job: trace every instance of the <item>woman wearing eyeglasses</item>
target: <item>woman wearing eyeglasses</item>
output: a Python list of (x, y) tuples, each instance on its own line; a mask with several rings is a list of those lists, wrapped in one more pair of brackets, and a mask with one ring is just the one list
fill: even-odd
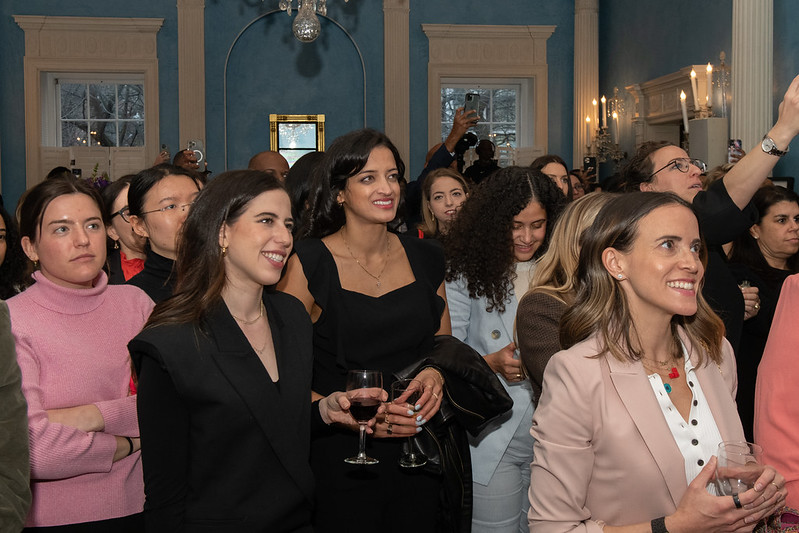
[(721, 179), (711, 184), (706, 191), (702, 190), (701, 175), (707, 169), (704, 163), (691, 157), (682, 148), (666, 142), (647, 142), (640, 146), (636, 154), (622, 171), (622, 182), (626, 192), (643, 191), (672, 192), (693, 205), (708, 251), (708, 258), (703, 296), (724, 321), (726, 336), (737, 353), (744, 319), (745, 301), (757, 300), (756, 288), (739, 289), (735, 278), (725, 262), (722, 246), (748, 230), (757, 220), (757, 211), (749, 202), (781, 156), (787, 153), (790, 142), (799, 132), (799, 75), (792, 82), (785, 94), (777, 122), (765, 136), (760, 146), (753, 148)]
[(127, 195), (129, 187), (134, 175), (126, 175), (113, 182), (101, 190), (105, 214), (109, 222), (105, 229), (109, 239), (113, 244), (108, 248), (107, 267), (109, 284), (122, 284), (140, 272), (144, 267), (146, 240), (134, 232), (128, 218), (128, 200)]
[(129, 219), (134, 232), (147, 240), (147, 256), (143, 270), (127, 282), (142, 289), (157, 303), (171, 296), (175, 285), (174, 267), (178, 234), (201, 188), (200, 181), (193, 172), (171, 165), (163, 164), (139, 172), (132, 180), (128, 193)]

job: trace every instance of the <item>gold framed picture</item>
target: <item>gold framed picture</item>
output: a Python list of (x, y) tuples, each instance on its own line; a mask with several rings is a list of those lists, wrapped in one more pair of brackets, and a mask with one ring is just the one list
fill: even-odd
[(315, 151), (325, 151), (324, 133), (325, 127), (325, 114), (293, 115), (270, 114), (270, 149), (283, 155), (291, 165), (304, 154)]

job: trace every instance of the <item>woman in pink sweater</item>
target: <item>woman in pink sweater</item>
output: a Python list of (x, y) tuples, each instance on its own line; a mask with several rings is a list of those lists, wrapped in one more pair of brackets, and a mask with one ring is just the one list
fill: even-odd
[(30, 528), (81, 524), (71, 531), (141, 531), (144, 496), (135, 395), (129, 394), (131, 366), (125, 344), (140, 331), (154, 304), (140, 289), (130, 286), (109, 286), (102, 268), (106, 259), (105, 229), (99, 193), (81, 182), (65, 178), (44, 181), (27, 192), (20, 209), (22, 245), (26, 254), (39, 268), (33, 275), (35, 282), (28, 290), (8, 300), (19, 365), (22, 371), (22, 389), (28, 403), (31, 470), (32, 505), (25, 524)]

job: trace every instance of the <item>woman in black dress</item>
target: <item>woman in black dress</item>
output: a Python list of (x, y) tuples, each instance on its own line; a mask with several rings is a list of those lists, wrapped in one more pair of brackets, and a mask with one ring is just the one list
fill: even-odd
[[(388, 232), (388, 224), (395, 222), (402, 200), (399, 188), (405, 168), (395, 147), (385, 135), (373, 130), (358, 130), (333, 141), (320, 168), (305, 240), (297, 242), (296, 253), (289, 261), (287, 271), (278, 288), (301, 299), (314, 324), (314, 393), (325, 395), (344, 388), (348, 369), (375, 369), (383, 372), (385, 386), (390, 385), (391, 375), (419, 361), (432, 349), (436, 333), (451, 333), (444, 286), (444, 256), (438, 244)], [(402, 469), (397, 464), (405, 437), (415, 434), (439, 411), (444, 377), (430, 367), (417, 374), (414, 381), (422, 390), (418, 411), (412, 415), (393, 404), (387, 417), (382, 408), (373, 435), (367, 444), (367, 453), (381, 462), (376, 466), (361, 467), (345, 464), (343, 459), (353, 454), (357, 445), (355, 427), (331, 429), (314, 437), (311, 447), (311, 464), (317, 480), (317, 508), (313, 523), (317, 531), (436, 531), (441, 477), (418, 469)]]
[(739, 348), (736, 353), (738, 378), (736, 401), (746, 436), (749, 441), (753, 441), (754, 401), (757, 370), (762, 358), (783, 283), (788, 276), (799, 272), (799, 197), (794, 191), (773, 185), (760, 188), (753, 197), (752, 202), (757, 209), (758, 221), (734, 241), (730, 259), (730, 268), (739, 284), (758, 288), (759, 302), (754, 303), (758, 308), (747, 308)]
[(235, 171), (221, 174), (209, 184), (186, 221), (179, 244), (176, 295), (157, 306), (143, 331), (128, 344), (140, 377), (138, 403), (142, 441), (146, 443), (144, 458), (146, 531), (231, 531), (309, 532), (313, 497), (313, 478), (308, 462), (311, 423), (354, 422), (345, 410), (350, 406), (343, 392), (335, 392), (312, 406), (311, 401), (311, 324), (300, 302), (291, 296), (266, 288), (277, 282), (292, 246), (292, 218), (289, 197), (276, 178), (259, 171)]

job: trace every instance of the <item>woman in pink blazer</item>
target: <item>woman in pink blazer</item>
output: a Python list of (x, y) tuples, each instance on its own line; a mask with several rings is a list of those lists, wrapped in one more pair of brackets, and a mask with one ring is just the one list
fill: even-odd
[(595, 222), (582, 236), (577, 301), (561, 318), (561, 344), (570, 348), (555, 355), (545, 370), (542, 396), (534, 417), (531, 432), (536, 440), (531, 474), (529, 524), (536, 533), (579, 531), (632, 532), (751, 531), (757, 522), (775, 512), (785, 501), (784, 479), (772, 467), (764, 467), (753, 488), (734, 497), (715, 495), (707, 489), (716, 468), (715, 452), (721, 440), (745, 440), (733, 399), (736, 385), (735, 363), (730, 345), (724, 340), (722, 323), (700, 296), (704, 256), (696, 218), (686, 202), (669, 193), (631, 193), (614, 199), (601, 210)]
[(765, 460), (779, 468), (786, 478), (789, 494), (786, 502), (790, 509), (786, 510), (791, 516), (782, 515), (783, 523), (799, 523), (799, 446), (799, 404), (796, 400), (796, 380), (799, 375), (796, 348), (799, 342), (799, 330), (796, 326), (796, 310), (799, 306), (799, 273), (787, 278), (783, 286), (761, 362), (758, 369), (755, 397), (754, 429), (756, 442), (763, 446)]

